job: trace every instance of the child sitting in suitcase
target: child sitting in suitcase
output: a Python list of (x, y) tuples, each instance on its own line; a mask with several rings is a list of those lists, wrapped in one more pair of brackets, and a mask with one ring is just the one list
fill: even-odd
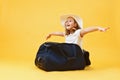
[[(65, 42), (67, 43), (71, 43), (79, 45), (82, 50), (82, 38), (83, 38), (85, 34), (96, 31), (99, 31), (104, 32), (108, 30), (109, 28), (110, 27), (105, 28), (101, 27), (91, 27), (83, 29), (83, 26), (82, 19), (75, 15), (63, 15), (65, 16), (61, 16), (61, 22), (63, 27), (64, 25), (65, 31), (66, 32), (54, 32), (47, 35), (46, 39), (50, 38), (52, 36), (60, 36), (65, 37)], [(89, 58), (89, 52), (88, 52), (84, 50), (83, 51), (86, 62), (86, 65), (90, 65), (91, 64)]]

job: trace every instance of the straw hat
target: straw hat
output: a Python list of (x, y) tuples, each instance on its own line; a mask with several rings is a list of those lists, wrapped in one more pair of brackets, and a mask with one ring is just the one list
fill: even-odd
[(69, 14), (68, 15), (64, 15), (60, 17), (61, 22), (62, 26), (66, 27), (65, 26), (65, 23), (68, 17), (73, 17), (78, 24), (78, 26), (82, 29), (83, 28), (83, 24), (82, 19), (75, 15)]

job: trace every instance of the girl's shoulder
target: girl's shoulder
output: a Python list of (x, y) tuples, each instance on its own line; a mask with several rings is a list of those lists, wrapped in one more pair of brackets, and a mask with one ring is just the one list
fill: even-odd
[(81, 33), (79, 32), (83, 29), (78, 29), (74, 32), (77, 33)]

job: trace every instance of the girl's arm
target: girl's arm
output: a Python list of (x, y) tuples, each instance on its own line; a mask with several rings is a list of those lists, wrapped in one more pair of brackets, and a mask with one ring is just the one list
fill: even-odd
[(52, 36), (62, 36), (63, 38), (64, 34), (63, 32), (53, 32), (49, 34), (48, 34), (46, 38), (46, 40)]
[(86, 34), (91, 32), (98, 31), (104, 32), (108, 30), (109, 28), (110, 27), (105, 28), (99, 27), (91, 27), (83, 29), (82, 29), (80, 33), (81, 37), (82, 37)]

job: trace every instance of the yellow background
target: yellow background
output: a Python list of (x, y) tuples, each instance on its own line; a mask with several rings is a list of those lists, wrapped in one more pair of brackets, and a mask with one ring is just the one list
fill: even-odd
[[(119, 37), (120, 31), (120, 26), (119, 22), (120, 16), (120, 1), (118, 0), (0, 0), (0, 76), (0, 80), (69, 80), (74, 80), (72, 79), (81, 80), (119, 80), (120, 78), (120, 47), (120, 35)], [(88, 50), (90, 53), (90, 58), (92, 62), (92, 65), (88, 67), (84, 70), (70, 71), (61, 72), (57, 71), (53, 72), (46, 72), (37, 68), (34, 64), (34, 60), (38, 49), (41, 44), (46, 41), (45, 38), (48, 33), (56, 31), (64, 31), (64, 28), (61, 26), (60, 21), (60, 16), (64, 14), (75, 14), (83, 18), (84, 28), (91, 26), (96, 26), (111, 27), (108, 31), (104, 33), (100, 32), (96, 32), (88, 34), (84, 37), (84, 39), (83, 43), (84, 49)], [(64, 42), (64, 38), (58, 37), (50, 37), (52, 38), (47, 41), (51, 41)]]

